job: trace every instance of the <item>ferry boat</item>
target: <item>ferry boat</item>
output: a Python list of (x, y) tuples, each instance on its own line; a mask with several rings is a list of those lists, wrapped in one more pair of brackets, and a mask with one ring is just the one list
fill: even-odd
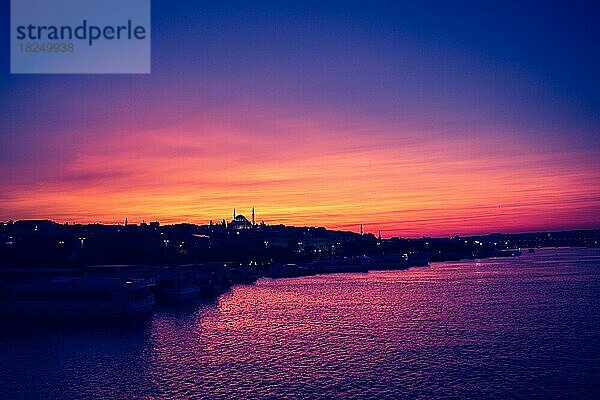
[(159, 300), (168, 301), (182, 301), (202, 297), (206, 297), (212, 289), (213, 283), (213, 275), (211, 271), (205, 269), (200, 265), (181, 265), (175, 266), (158, 267), (156, 273), (156, 292)]
[(365, 263), (365, 256), (356, 256), (346, 257), (340, 256), (338, 257), (323, 257), (311, 263), (311, 266), (321, 273), (332, 273), (355, 272), (368, 272), (368, 269)]
[(41, 280), (6, 282), (0, 284), (0, 315), (21, 317), (28, 316), (50, 316), (54, 317), (89, 316), (133, 316), (143, 314), (152, 310), (155, 302), (153, 291), (153, 282), (145, 279), (129, 279), (102, 277), (62, 277)]
[(424, 266), (428, 266), (428, 260), (424, 258), (410, 258), (410, 254), (389, 254), (385, 255), (379, 255), (366, 257), (364, 262), (369, 270), (383, 270), (406, 269), (411, 267)]
[(266, 276), (270, 278), (280, 278), (293, 277), (308, 276), (316, 274), (320, 272), (314, 265), (310, 264), (300, 264), (278, 263), (273, 263), (269, 265)]
[(522, 252), (520, 248), (514, 248), (516, 249), (511, 249), (501, 250), (494, 254), (495, 257), (517, 257), (522, 255)]
[(203, 264), (187, 264), (185, 265), (97, 265), (87, 267), (85, 271), (86, 276), (118, 276), (124, 279), (132, 279), (141, 278), (154, 281), (155, 284), (153, 288), (157, 303), (169, 303), (183, 301), (201, 297), (207, 297), (213, 293), (214, 279), (214, 271)]

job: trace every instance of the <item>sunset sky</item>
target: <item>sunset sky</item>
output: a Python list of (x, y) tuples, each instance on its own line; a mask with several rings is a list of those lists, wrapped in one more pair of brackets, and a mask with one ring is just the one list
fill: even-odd
[(60, 222), (103, 223), (151, 221), (205, 223), (231, 217), (233, 207), (247, 216), (255, 206), (258, 221), (357, 230), (362, 222), (367, 232), (381, 231), (384, 237), (600, 228), (600, 9), (591, 2), (550, 2), (527, 6), (519, 2), (504, 2), (500, 5), (477, 2), (174, 2), (154, 0), (152, 10), (152, 73), (148, 75), (11, 75), (9, 63), (9, 2), (1, 5), (0, 126), (0, 219), (51, 219)]

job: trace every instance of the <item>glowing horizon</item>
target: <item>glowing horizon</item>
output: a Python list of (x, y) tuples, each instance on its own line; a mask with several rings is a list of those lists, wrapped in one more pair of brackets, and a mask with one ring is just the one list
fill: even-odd
[[(524, 21), (513, 21), (513, 32), (478, 24), (488, 15), (472, 9), (464, 16), (473, 23), (455, 25), (451, 19), (438, 19), (429, 8), (368, 12), (360, 4), (349, 3), (346, 17), (325, 5), (299, 10), (281, 4), (263, 13), (258, 9), (247, 10), (243, 17), (225, 6), (211, 5), (213, 14), (194, 13), (194, 2), (176, 8), (158, 3), (153, 9), (153, 67), (149, 76), (10, 76), (4, 59), (0, 111), (3, 133), (0, 137), (0, 220), (40, 219), (82, 223), (118, 223), (157, 220), (163, 223), (203, 223), (229, 217), (234, 206), (241, 214), (256, 206), (259, 221), (357, 231), (363, 223), (367, 232), (389, 236), (416, 237), (600, 228), (600, 178), (598, 105), (594, 96), (596, 60), (585, 47), (594, 45), (582, 32), (575, 59), (571, 51), (552, 44), (543, 34), (551, 27), (539, 26), (540, 34), (532, 37)], [(194, 22), (188, 27), (174, 26), (169, 21), (189, 18)], [(506, 44), (512, 40), (531, 50), (526, 54)], [(540, 42), (552, 47), (552, 52), (536, 54)], [(306, 11), (305, 19), (295, 18)]]
[[(12, 199), (4, 193), (2, 202), (8, 205), (0, 214), (1, 219), (49, 218), (58, 221), (112, 223), (124, 221), (158, 220), (164, 223), (202, 223), (227, 217), (233, 207), (257, 207), (259, 219), (274, 224), (302, 225), (355, 230), (363, 223), (367, 231), (388, 236), (442, 236), (484, 233), (598, 227), (595, 211), (599, 200), (582, 182), (598, 179), (600, 168), (590, 168), (595, 162), (591, 154), (585, 165), (570, 165), (570, 154), (559, 151), (530, 155), (532, 143), (488, 143), (491, 135), (461, 140), (412, 135), (412, 144), (391, 135), (375, 144), (361, 134), (352, 134), (331, 122), (317, 127), (306, 121), (266, 118), (271, 123), (276, 120), (277, 132), (270, 132), (264, 125), (259, 135), (253, 128), (232, 127), (229, 118), (189, 121), (161, 129), (132, 131), (125, 135), (93, 135), (69, 162), (60, 161), (61, 170), (48, 169), (40, 185), (16, 184), (6, 193), (19, 193)], [(70, 140), (53, 134), (51, 140)], [(42, 178), (37, 170), (33, 182)], [(365, 122), (365, 126), (374, 127), (374, 122)], [(246, 118), (246, 126), (254, 125)], [(355, 129), (362, 131), (357, 121)]]

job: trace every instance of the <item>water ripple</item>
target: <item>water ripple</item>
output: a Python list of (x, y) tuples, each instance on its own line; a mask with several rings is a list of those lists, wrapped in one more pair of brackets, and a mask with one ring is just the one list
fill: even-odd
[(212, 303), (158, 311), (142, 326), (37, 327), (17, 332), (9, 328), (0, 334), (0, 398), (45, 398), (220, 399), (309, 398), (322, 399), (473, 398), (600, 398), (600, 343), (600, 253), (596, 250), (553, 249), (525, 255), (517, 259), (496, 259), (435, 264), (428, 268), (360, 274), (341, 274), (277, 280), (263, 279), (254, 285), (238, 286)]

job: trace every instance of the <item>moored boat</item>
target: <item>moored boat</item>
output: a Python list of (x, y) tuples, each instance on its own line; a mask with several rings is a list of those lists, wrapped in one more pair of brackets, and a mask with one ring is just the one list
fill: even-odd
[(143, 314), (152, 310), (155, 302), (153, 292), (153, 282), (143, 279), (131, 279), (96, 277), (64, 277), (45, 280), (10, 282), (0, 283), (0, 316), (68, 316), (131, 316)]

